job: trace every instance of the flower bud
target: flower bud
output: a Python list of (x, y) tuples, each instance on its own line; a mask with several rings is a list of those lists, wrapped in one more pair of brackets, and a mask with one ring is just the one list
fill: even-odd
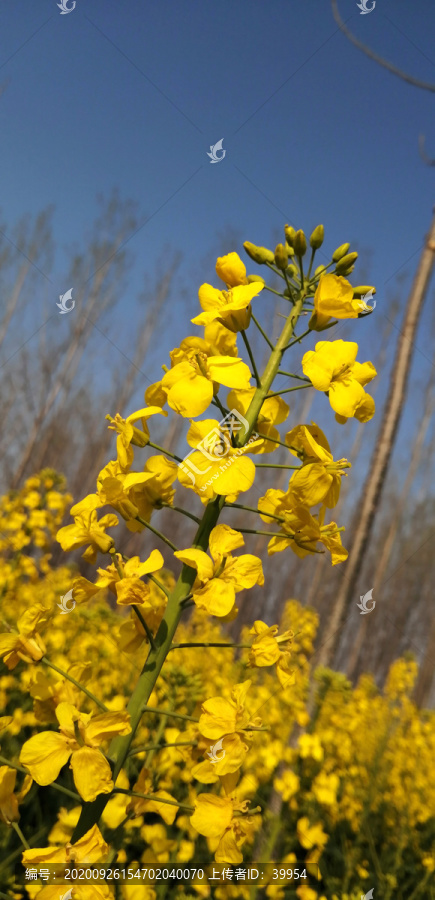
[(354, 296), (359, 297), (363, 296), (368, 293), (371, 292), (376, 293), (376, 288), (373, 286), (364, 285), (360, 285), (358, 286), (353, 288)]
[(276, 247), (274, 257), (276, 266), (283, 271), (287, 268), (288, 264), (288, 254), (286, 249), (283, 244), (279, 243)]
[(327, 269), (327, 267), (323, 265), (321, 265), (317, 267), (314, 273), (314, 276), (317, 278), (321, 276)]
[(353, 266), (358, 256), (358, 252), (353, 252), (345, 255), (338, 261), (335, 270), (337, 274), (342, 274), (347, 273), (350, 266)]
[(245, 250), (252, 260), (259, 264), (274, 263), (275, 259), (274, 254), (271, 250), (263, 247), (259, 247), (248, 241), (243, 244)]
[(307, 245), (306, 238), (303, 230), (297, 230), (294, 240), (294, 248), (295, 252), (298, 257), (302, 257), (306, 253)]
[(261, 282), (263, 285), (267, 283), (266, 282), (265, 280), (262, 276), (254, 274), (252, 275), (248, 275), (247, 278), (248, 283)]
[(298, 269), (296, 265), (290, 264), (287, 268), (287, 273), (290, 278), (293, 278), (298, 275)]
[(284, 227), (284, 229), (286, 240), (290, 247), (294, 247), (294, 240), (296, 235), (296, 231), (293, 227), (286, 224)]
[(324, 226), (320, 223), (314, 230), (311, 235), (310, 240), (310, 245), (313, 250), (317, 250), (322, 246), (324, 239)]
[(343, 257), (347, 254), (348, 251), (350, 246), (350, 243), (347, 243), (340, 245), (335, 251), (332, 256), (332, 260), (333, 262), (337, 262)]

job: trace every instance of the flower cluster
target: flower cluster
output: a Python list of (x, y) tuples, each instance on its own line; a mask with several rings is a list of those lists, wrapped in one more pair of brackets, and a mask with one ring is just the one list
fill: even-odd
[[(206, 283), (199, 288), (200, 312), (191, 322), (202, 333), (185, 336), (170, 354), (170, 366), (163, 365), (163, 377), (145, 390), (145, 406), (125, 416), (116, 411), (106, 416), (116, 437), (116, 455), (96, 474), (95, 491), (71, 506), (72, 523), (60, 525), (68, 500), (59, 477), (46, 472), (27, 483), (19, 497), (6, 497), (0, 512), (6, 543), (5, 593), (8, 613), (0, 639), (0, 652), (8, 672), (1, 685), (8, 709), (16, 684), (27, 699), (23, 710), (4, 723), (13, 758), (1, 774), (6, 822), (22, 835), (16, 819), (32, 795), (38, 799), (38, 784), (48, 790), (56, 817), (38, 845), (24, 852), (25, 865), (54, 861), (183, 862), (212, 853), (217, 861), (238, 864), (251, 855), (262, 820), (256, 795), (268, 791), (279, 762), (289, 764), (279, 775), (290, 818), (281, 854), (290, 858), (295, 849), (315, 863), (327, 852), (328, 833), (321, 807), (334, 807), (344, 773), (336, 765), (315, 771), (310, 763), (323, 763), (325, 740), (316, 727), (302, 737), (296, 751), (289, 744), (289, 727), (306, 725), (307, 654), (312, 648), (315, 626), (313, 616), (292, 603), (280, 627), (252, 615), (252, 625), (236, 648), (245, 651), (239, 660), (219, 626), (237, 617), (237, 594), (265, 584), (261, 558), (239, 550), (245, 545), (244, 532), (269, 536), (268, 554), (291, 550), (300, 558), (328, 549), (333, 566), (347, 559), (339, 527), (328, 513), (337, 505), (347, 459), (336, 460), (323, 431), (314, 423), (290, 422), (284, 435), (279, 429), (292, 413), (282, 394), (314, 388), (326, 394), (340, 424), (353, 417), (364, 423), (372, 417), (375, 404), (364, 388), (376, 373), (371, 363), (357, 362), (357, 343), (321, 340), (303, 354), (301, 375), (282, 372), (283, 358), (292, 347), (343, 318), (357, 318), (363, 287), (352, 288), (347, 280), (356, 258), (346, 244), (336, 250), (329, 265), (313, 269), (314, 257), (323, 240), (323, 225), (310, 235), (311, 259), (304, 265), (307, 243), (304, 233), (285, 226), (285, 241), (273, 251), (245, 242), (247, 255), (281, 281), (281, 292), (271, 288), (260, 274), (250, 275), (236, 252), (217, 259), (218, 288)], [(189, 453), (183, 457), (157, 443), (158, 426), (168, 415), (168, 408), (186, 422)], [(47, 549), (56, 524), (58, 542), (65, 553), (81, 549), (84, 563), (99, 566), (92, 579), (71, 566), (52, 570)], [(282, 297), (284, 326), (275, 344), (259, 321), (269, 290)], [(186, 534), (179, 548), (156, 526), (156, 516), (163, 507), (185, 516)], [(273, 455), (285, 451), (283, 468), (291, 471), (286, 489), (257, 489), (258, 470), (274, 469)], [(150, 554), (124, 555), (122, 539), (113, 532), (122, 522), (130, 533), (153, 536)], [(219, 517), (233, 515), (233, 507), (255, 515), (269, 530), (236, 528)], [(269, 346), (269, 359), (260, 375), (247, 332), (255, 327)], [(68, 590), (75, 607), (63, 620), (54, 601)], [(51, 900), (50, 887), (28, 891), (39, 900)], [(299, 318), (310, 315), (307, 333), (297, 334)], [(250, 490), (256, 496), (248, 507), (235, 501)], [(112, 897), (111, 888), (92, 888), (95, 897)], [(339, 814), (352, 830), (350, 803)], [(11, 770), (25, 776), (18, 791)], [(276, 390), (275, 379), (284, 376), (288, 386)], [(16, 560), (33, 540), (33, 551)], [(154, 898), (153, 888), (139, 895)]]

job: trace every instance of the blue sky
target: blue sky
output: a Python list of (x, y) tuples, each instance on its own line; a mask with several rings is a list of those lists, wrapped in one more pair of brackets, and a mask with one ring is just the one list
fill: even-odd
[[(372, 252), (371, 279), (378, 289), (376, 314), (361, 325), (362, 350), (369, 349), (379, 336), (381, 315), (388, 314), (388, 290), (399, 272), (411, 277), (432, 214), (434, 169), (424, 166), (418, 154), (418, 134), (425, 133), (427, 152), (435, 157), (434, 95), (404, 84), (364, 57), (338, 31), (328, 0), (218, 0), (116, 3), (112, 0), (78, 0), (72, 13), (62, 16), (54, 0), (5, 0), (0, 11), (0, 83), (8, 83), (0, 102), (3, 135), (0, 150), (2, 181), (1, 210), (7, 224), (53, 203), (57, 247), (50, 281), (38, 275), (37, 292), (46, 299), (65, 290), (66, 247), (82, 242), (97, 213), (96, 195), (118, 188), (121, 195), (138, 201), (143, 226), (128, 242), (134, 260), (123, 309), (128, 311), (142, 282), (143, 270), (152, 269), (164, 244), (183, 251), (185, 277), (229, 224), (254, 243), (270, 245), (271, 235), (287, 221), (308, 232), (322, 221), (326, 227), (325, 253), (348, 240)], [(361, 41), (422, 80), (435, 82), (435, 9), (430, 0), (378, 0), (373, 13), (361, 16), (355, 0), (340, 0), (340, 14)], [(432, 363), (425, 325), (418, 334), (415, 377), (424, 381)], [(227, 156), (220, 164), (212, 165), (206, 153), (222, 137)], [(178, 338), (162, 333), (162, 350), (177, 343)], [(120, 326), (114, 319), (110, 327), (113, 342)], [(213, 281), (213, 270), (202, 273), (202, 280)]]

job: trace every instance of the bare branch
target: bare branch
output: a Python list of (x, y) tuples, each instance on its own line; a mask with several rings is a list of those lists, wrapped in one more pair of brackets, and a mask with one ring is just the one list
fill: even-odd
[(431, 158), (426, 154), (425, 149), (425, 136), (420, 134), (419, 139), (419, 149), (420, 155), (423, 161), (426, 165), (431, 166), (435, 166), (435, 158)]
[(367, 56), (389, 71), (409, 84), (414, 86), (431, 92), (435, 92), (435, 84), (425, 82), (415, 78), (395, 66), (377, 54), (364, 44), (357, 39), (348, 29), (341, 18), (338, 9), (337, 0), (331, 0), (332, 9), (335, 20), (340, 29), (350, 42), (352, 43)]

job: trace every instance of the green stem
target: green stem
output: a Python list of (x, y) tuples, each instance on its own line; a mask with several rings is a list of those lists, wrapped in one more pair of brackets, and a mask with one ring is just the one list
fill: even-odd
[[(157, 746), (159, 746), (160, 742), (165, 730), (168, 718), (168, 713), (167, 715), (162, 716), (160, 720), (155, 739)], [(151, 748), (148, 752), (145, 762), (145, 769), (149, 770), (152, 759), (155, 753), (155, 748)], [(172, 712), (172, 706), (171, 709)]]
[(220, 411), (224, 418), (228, 415), (228, 413), (223, 406), (217, 395), (215, 395), (212, 402)]
[(269, 262), (266, 262), (266, 264), (271, 271), (272, 271), (284, 280), (284, 275), (282, 271), (283, 270), (278, 269), (275, 265)]
[(303, 304), (305, 295), (302, 291), (299, 297), (289, 315), (274, 349), (271, 353), (267, 364), (261, 378), (261, 384), (256, 390), (246, 414), (249, 424), (248, 429), (244, 428), (238, 433), (236, 441), (236, 446), (241, 447), (248, 441), (255, 427), (262, 406), (269, 393), (270, 387), (279, 369), (285, 349), (294, 332), (294, 328), (298, 320)]
[(309, 328), (298, 337), (294, 339), (296, 340), (291, 341), (284, 349), (287, 350), (289, 349), (297, 343), (298, 343), (305, 337), (311, 333), (313, 332)]
[(311, 383), (310, 379), (306, 378), (305, 376), (301, 376), (294, 373), (290, 373), (285, 371), (279, 370), (276, 375), (282, 375), (288, 377), (294, 378), (300, 380)]
[(265, 535), (269, 537), (275, 537), (273, 536), (281, 537), (285, 536), (290, 539), (293, 537), (289, 535), (283, 535), (283, 533), (276, 533), (263, 530), (247, 529), (238, 529), (241, 533), (261, 535)]
[(174, 806), (181, 809), (184, 809), (190, 812), (194, 812), (194, 807), (178, 803), (161, 797), (154, 794), (146, 794), (133, 792), (127, 789), (115, 788), (113, 793), (119, 793), (127, 795), (134, 798), (138, 798), (142, 799), (155, 801), (169, 805)]
[(290, 296), (289, 295), (290, 302), (292, 302), (294, 306), (294, 297), (293, 290), (294, 292), (294, 286), (292, 285), (291, 284), (286, 270), (284, 270), (284, 274), (287, 286), (288, 291)]
[(198, 647), (221, 647), (244, 648), (250, 648), (251, 644), (240, 643), (222, 642), (186, 642), (184, 643), (173, 643), (170, 649), (172, 650), (176, 649), (180, 649)]
[(274, 345), (273, 344), (254, 315), (255, 314), (251, 313), (251, 317), (254, 323), (272, 350), (274, 349)]
[(134, 518), (147, 528), (154, 534), (170, 547), (173, 551), (177, 551), (178, 549), (174, 544), (159, 531), (153, 526), (148, 522), (138, 515)]
[(150, 580), (168, 597), (170, 596), (170, 591), (153, 575), (150, 574), (146, 577)]
[(277, 464), (259, 463), (255, 463), (256, 468), (259, 467), (272, 468), (285, 469), (294, 470), (298, 470), (302, 467), (298, 466), (293, 466), (285, 464)]
[(133, 604), (132, 603), (132, 607), (146, 634), (151, 647), (155, 649), (154, 637), (152, 633), (142, 615), (137, 605)]
[[(227, 502), (226, 506), (230, 508), (236, 508), (265, 515), (265, 513), (257, 508), (251, 507), (236, 503)], [(285, 521), (285, 517), (278, 516), (267, 512), (267, 517), (275, 519), (279, 521)], [(288, 450), (287, 445), (282, 445), (287, 447)]]
[(284, 447), (288, 450), (291, 449), (295, 449), (290, 447), (289, 446), (289, 445), (285, 443), (280, 440), (273, 438), (269, 435), (265, 436), (264, 437), (265, 441), (269, 441), (277, 444)]
[(184, 714), (174, 712), (171, 710), (161, 709), (153, 707), (144, 706), (142, 712), (152, 712), (152, 713), (168, 717), (175, 718), (188, 721), (199, 722), (199, 718), (194, 717)]
[(178, 742), (169, 743), (161, 744), (162, 743), (155, 744), (151, 744), (136, 748), (134, 748), (129, 752), (129, 756), (137, 755), (137, 754), (151, 750), (159, 750), (166, 749), (167, 747), (190, 746), (197, 746), (198, 741), (180, 741)]
[(173, 505), (169, 503), (163, 502), (161, 507), (169, 508), (182, 514), (194, 521), (196, 524), (200, 524), (200, 519), (195, 515), (180, 507)]
[(107, 706), (98, 699), (95, 695), (79, 682), (66, 672), (51, 662), (45, 656), (40, 660), (59, 674), (72, 683), (81, 691), (87, 695), (99, 708), (105, 712), (109, 712)]
[(314, 247), (311, 250), (311, 256), (308, 270), (307, 275), (307, 280), (309, 283), (313, 263), (316, 251)]
[(269, 394), (269, 397), (278, 396), (282, 394), (312, 387), (311, 381), (310, 384), (306, 384), (286, 389), (283, 389), (279, 391)]
[(145, 446), (148, 446), (159, 451), (160, 452), (170, 457), (178, 462), (182, 462), (182, 458), (181, 458), (175, 454), (164, 448), (150, 441), (149, 441), (147, 445)]
[(283, 294), (273, 289), (267, 285), (264, 285), (264, 289), (278, 296), (282, 299), (286, 299), (288, 298), (284, 298)]
[(245, 331), (241, 330), (241, 334), (252, 366), (253, 372), (257, 386), (261, 385), (260, 379), (253, 354)]
[(30, 846), (24, 836), (17, 822), (13, 821), (11, 823), (13, 829), (14, 829), (21, 841), (26, 850), (31, 850)]

